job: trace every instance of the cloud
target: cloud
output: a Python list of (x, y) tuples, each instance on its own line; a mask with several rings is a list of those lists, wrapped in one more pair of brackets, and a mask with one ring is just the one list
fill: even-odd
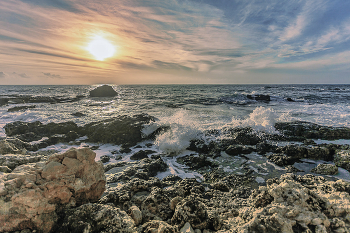
[(13, 72), (12, 75), (13, 77), (17, 77), (21, 78), (28, 79), (31, 77), (29, 76), (25, 73), (19, 73)]
[(43, 71), (43, 73), (46, 78), (61, 79), (62, 78), (61, 75), (54, 74), (48, 73), (44, 73)]
[(4, 72), (0, 72), (0, 78), (2, 78), (6, 77), (6, 74)]

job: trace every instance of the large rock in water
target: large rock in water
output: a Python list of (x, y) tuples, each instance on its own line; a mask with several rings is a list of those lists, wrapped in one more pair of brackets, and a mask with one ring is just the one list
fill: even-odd
[(56, 154), (51, 156), (46, 163), (33, 163), (16, 167), (12, 173), (4, 175), (0, 181), (0, 232), (12, 231), (16, 231), (24, 229), (34, 229), (40, 232), (50, 232), (58, 218), (56, 211), (63, 207), (72, 207), (91, 202), (96, 202), (101, 196), (105, 189), (106, 180), (104, 173), (103, 165), (94, 161), (96, 154), (88, 148), (82, 149), (72, 149), (62, 154)]
[(98, 87), (93, 90), (90, 91), (90, 97), (113, 97), (117, 95), (118, 94), (112, 87), (107, 85), (103, 85)]

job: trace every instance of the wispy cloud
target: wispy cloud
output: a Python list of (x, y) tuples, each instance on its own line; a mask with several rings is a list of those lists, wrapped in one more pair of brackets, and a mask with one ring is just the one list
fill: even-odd
[(48, 73), (44, 73), (43, 71), (43, 73), (46, 78), (61, 79), (62, 79), (61, 75), (54, 74)]
[(4, 78), (6, 75), (4, 72), (0, 72), (0, 78)]

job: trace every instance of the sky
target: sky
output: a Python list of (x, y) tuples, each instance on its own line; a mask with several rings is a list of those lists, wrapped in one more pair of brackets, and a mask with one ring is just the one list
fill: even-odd
[[(311, 84), (350, 84), (350, 1), (346, 0), (98, 0), (0, 0), (0, 85), (93, 84), (105, 83), (116, 84), (300, 84), (306, 83)], [(86, 49), (95, 37), (103, 38), (114, 46), (115, 52), (113, 56), (100, 61)]]

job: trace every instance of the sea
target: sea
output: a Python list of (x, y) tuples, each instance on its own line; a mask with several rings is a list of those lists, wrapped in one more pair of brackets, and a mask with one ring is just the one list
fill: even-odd
[[(159, 126), (170, 126), (171, 130), (159, 135), (153, 143), (151, 149), (155, 150), (162, 154), (172, 154), (179, 157), (193, 152), (186, 151), (191, 139), (202, 138), (206, 131), (212, 129), (219, 130), (226, 127), (251, 127), (257, 132), (277, 133), (274, 127), (275, 122), (306, 121), (326, 126), (341, 127), (350, 127), (350, 85), (195, 85), (111, 85), (118, 94), (114, 97), (89, 97), (89, 91), (100, 85), (0, 85), (0, 98), (5, 98), (17, 96), (38, 97), (52, 97), (69, 100), (58, 103), (28, 103), (24, 104), (10, 103), (0, 106), (0, 137), (6, 137), (3, 127), (8, 123), (19, 121), (31, 122), (38, 121), (43, 123), (72, 121), (80, 125), (124, 115), (147, 114), (153, 116), (157, 119), (154, 123), (144, 126), (143, 134), (147, 135)], [(264, 182), (271, 171), (279, 171), (284, 172), (283, 168), (273, 165), (259, 155), (252, 154), (249, 162), (255, 170), (259, 181)], [(158, 174), (160, 178), (170, 174), (203, 179), (201, 174), (187, 169), (185, 165), (177, 164), (175, 156), (165, 158), (170, 168), (166, 173)], [(240, 172), (241, 159), (223, 155), (221, 159), (220, 165), (225, 171)], [(98, 145), (96, 161), (103, 155), (110, 155), (119, 145)], [(69, 149), (70, 145), (57, 144), (40, 150), (53, 149), (60, 151)], [(319, 143), (350, 144), (349, 140), (341, 140), (333, 141), (315, 140)], [(11, 107), (36, 105), (35, 107), (17, 111), (8, 111)], [(269, 96), (271, 101), (257, 100), (248, 97), (261, 95)], [(122, 155), (122, 160), (127, 161), (139, 148), (135, 148), (127, 155)], [(350, 175), (341, 168), (339, 177), (350, 180)], [(79, 101), (68, 101), (78, 96), (82, 96)], [(314, 161), (313, 167), (323, 161)], [(147, 142), (143, 142), (139, 147), (144, 147)], [(299, 165), (306, 171), (305, 164)], [(109, 162), (118, 161), (113, 159)]]

